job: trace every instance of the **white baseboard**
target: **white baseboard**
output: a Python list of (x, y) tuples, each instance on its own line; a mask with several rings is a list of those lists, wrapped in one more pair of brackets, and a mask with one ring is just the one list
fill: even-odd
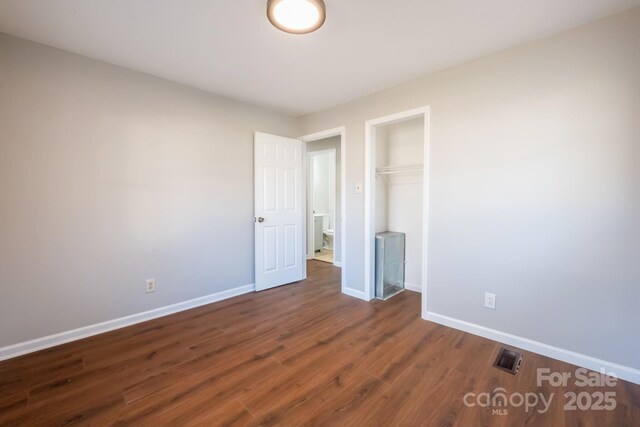
[(405, 281), (404, 287), (405, 285), (405, 289), (416, 292), (422, 293), (422, 287), (423, 286), (406, 282)]
[(343, 293), (352, 297), (353, 297), (367, 301), (369, 301), (369, 300), (365, 295), (364, 291), (355, 290), (351, 288), (345, 287), (342, 288), (342, 293)]
[(334, 261), (333, 265), (337, 267), (342, 268), (342, 262), (336, 261)]
[(609, 373), (614, 373), (618, 378), (638, 384), (640, 384), (640, 370), (630, 367), (599, 359), (589, 356), (521, 337), (461, 320), (431, 312), (427, 312), (423, 319), (447, 326), (486, 338), (562, 361), (581, 367), (587, 368), (597, 372), (604, 368)]
[(135, 324), (215, 302), (254, 291), (256, 286), (250, 284), (182, 302), (136, 314), (83, 327), (0, 348), (0, 361), (84, 338)]

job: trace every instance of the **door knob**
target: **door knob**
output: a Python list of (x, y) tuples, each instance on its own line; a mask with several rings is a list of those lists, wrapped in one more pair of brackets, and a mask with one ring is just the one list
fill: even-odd
[(254, 221), (260, 223), (264, 222), (265, 219), (262, 217), (258, 217), (254, 219)]

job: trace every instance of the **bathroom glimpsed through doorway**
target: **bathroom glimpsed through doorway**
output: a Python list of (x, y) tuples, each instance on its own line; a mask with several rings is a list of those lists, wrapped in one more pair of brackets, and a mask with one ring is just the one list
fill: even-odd
[(336, 237), (339, 219), (339, 211), (338, 207), (339, 199), (340, 144), (342, 139), (338, 136), (307, 143), (307, 239), (308, 243), (307, 258), (339, 265), (336, 242), (340, 242)]

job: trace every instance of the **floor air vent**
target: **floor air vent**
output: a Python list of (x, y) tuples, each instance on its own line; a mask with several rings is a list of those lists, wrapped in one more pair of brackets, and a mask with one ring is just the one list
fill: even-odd
[(502, 348), (499, 353), (494, 364), (494, 367), (512, 374), (515, 375), (517, 373), (522, 361), (522, 354), (513, 350)]

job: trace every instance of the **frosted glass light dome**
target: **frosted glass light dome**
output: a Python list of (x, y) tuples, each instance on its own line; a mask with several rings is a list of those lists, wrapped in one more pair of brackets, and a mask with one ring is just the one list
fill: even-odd
[(267, 5), (267, 14), (268, 18), (273, 25), (279, 29), (286, 32), (296, 34), (303, 34), (313, 32), (322, 26), (326, 17), (326, 10), (323, 0), (268, 0)]

